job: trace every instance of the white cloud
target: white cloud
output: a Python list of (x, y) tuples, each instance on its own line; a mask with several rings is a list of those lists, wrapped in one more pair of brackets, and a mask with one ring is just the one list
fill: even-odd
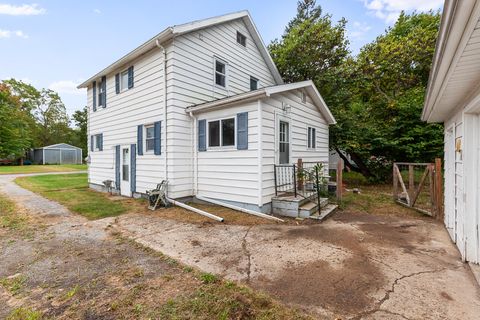
[(0, 3), (0, 14), (12, 15), (16, 16), (25, 15), (41, 15), (46, 13), (46, 9), (42, 8), (37, 4), (25, 4), (17, 6), (15, 5)]
[(363, 0), (364, 5), (367, 9), (369, 13), (383, 20), (387, 23), (394, 23), (397, 19), (401, 11), (427, 11), (432, 9), (434, 10), (440, 8), (443, 4), (443, 0)]
[(48, 88), (55, 91), (60, 94), (64, 94), (81, 95), (85, 94), (84, 90), (78, 89), (76, 88), (80, 82), (80, 81), (76, 82), (71, 80), (62, 80), (51, 83)]
[(351, 29), (350, 27), (349, 30), (348, 34), (351, 39), (354, 39), (359, 40), (363, 39), (366, 34), (373, 28), (366, 23), (362, 22), (354, 21)]
[(14, 36), (17, 37), (27, 39), (28, 37), (28, 35), (23, 32), (24, 31), (18, 30), (14, 30), (16, 31), (10, 30), (4, 30), (0, 29), (0, 38), (10, 38)]
[(101, 14), (101, 10), (99, 9), (94, 9), (93, 12), (97, 14)]

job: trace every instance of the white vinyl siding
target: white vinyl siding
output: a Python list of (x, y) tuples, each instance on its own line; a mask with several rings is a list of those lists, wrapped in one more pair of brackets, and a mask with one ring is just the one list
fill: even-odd
[[(260, 86), (270, 86), (276, 84), (273, 76), (254, 42), (246, 40), (246, 48), (236, 43), (236, 32), (239, 31), (247, 37), (252, 38), (242, 19), (233, 21), (176, 37), (173, 42), (172, 68), (168, 69), (167, 82), (169, 95), (168, 100), (168, 137), (175, 135), (175, 144), (171, 140), (167, 143), (169, 162), (168, 170), (170, 186), (169, 190), (172, 197), (178, 197), (189, 196), (193, 194), (193, 178), (191, 173), (193, 164), (192, 143), (193, 131), (192, 120), (184, 110), (188, 106), (250, 91), (250, 76), (257, 78)], [(214, 80), (214, 67), (215, 57), (227, 63), (226, 78), (226, 88), (215, 85)]]
[[(292, 162), (297, 161), (298, 158), (302, 158), (306, 162), (312, 161), (324, 162), (328, 170), (329, 152), (329, 129), (326, 120), (318, 110), (312, 103), (311, 99), (308, 96), (305, 104), (301, 103), (301, 91), (298, 90), (280, 94), (276, 94), (266, 100), (262, 101), (263, 112), (262, 117), (262, 152), (263, 156), (262, 161), (262, 174), (263, 178), (262, 189), (262, 199), (263, 204), (270, 202), (275, 193), (274, 184), (274, 170), (273, 165), (278, 163), (278, 123), (280, 117), (289, 121), (291, 134), (290, 141), (290, 145), (291, 151), (290, 158)], [(306, 149), (308, 136), (307, 126), (315, 127), (316, 150)], [(292, 106), (290, 112), (286, 113), (282, 111), (282, 102)]]
[(251, 102), (232, 107), (226, 108), (219, 110), (202, 113), (198, 115), (198, 119), (206, 119), (208, 124), (209, 119), (221, 119), (236, 118), (237, 113), (248, 112), (248, 150), (238, 150), (235, 148), (210, 148), (203, 152), (198, 152), (198, 194), (207, 197), (223, 200), (241, 202), (256, 205), (258, 204), (258, 156), (257, 152), (258, 144), (258, 116), (257, 102)]
[[(137, 125), (163, 120), (163, 55), (159, 49), (154, 49), (131, 63), (135, 65), (135, 86), (120, 95), (115, 94), (115, 74), (123, 70), (118, 70), (107, 75), (107, 99), (108, 107), (104, 109), (97, 106), (97, 112), (92, 111), (92, 87), (90, 86), (87, 93), (89, 110), (88, 130), (93, 133), (98, 132), (103, 132), (103, 152), (94, 152), (90, 154), (91, 162), (88, 169), (89, 175), (89, 182), (100, 185), (106, 180), (115, 180), (115, 145), (127, 146), (137, 143)], [(164, 179), (164, 155), (159, 156), (152, 153), (147, 153), (137, 157), (136, 170), (136, 186), (137, 192), (143, 193), (147, 190), (152, 189)], [(162, 121), (162, 140), (164, 130)], [(163, 147), (166, 141), (161, 141)], [(168, 53), (171, 47), (167, 47)]]

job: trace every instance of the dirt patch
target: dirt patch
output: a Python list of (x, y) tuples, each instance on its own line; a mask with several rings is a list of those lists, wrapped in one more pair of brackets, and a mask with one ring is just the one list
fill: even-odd
[(375, 292), (381, 289), (385, 281), (380, 269), (366, 258), (355, 255), (345, 260), (341, 269), (334, 268), (326, 261), (319, 261), (289, 268), (279, 277), (273, 281), (265, 281), (257, 280), (255, 286), (265, 290), (287, 303), (299, 304), (309, 307), (316, 307), (320, 306), (336, 314), (354, 314), (373, 306), (375, 302), (369, 293)]
[(255, 280), (256, 285), (278, 297), (284, 302), (321, 307), (331, 311), (335, 314), (354, 314), (373, 306), (375, 301), (370, 297), (385, 285), (386, 281), (379, 266), (367, 258), (368, 251), (359, 239), (359, 234), (343, 228), (338, 229), (320, 225), (295, 228), (287, 231), (286, 237), (299, 242), (302, 238), (320, 241), (319, 245), (328, 245), (348, 253), (349, 257), (342, 262), (341, 266), (331, 264), (331, 260), (319, 260), (314, 262), (292, 266), (285, 269), (283, 273), (271, 282), (260, 279)]

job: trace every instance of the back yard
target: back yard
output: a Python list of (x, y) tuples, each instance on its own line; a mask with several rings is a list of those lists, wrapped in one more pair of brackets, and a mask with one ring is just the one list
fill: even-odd
[[(0, 197), (0, 244), (0, 306), (0, 318), (23, 319), (28, 315), (32, 319), (48, 318), (201, 319), (298, 319), (305, 318), (330, 319), (475, 319), (480, 309), (479, 290), (467, 266), (460, 261), (458, 253), (441, 224), (412, 210), (394, 204), (391, 199), (389, 186), (362, 186), (360, 194), (348, 193), (340, 210), (325, 222), (289, 220), (282, 224), (256, 218), (214, 206), (199, 206), (225, 218), (225, 223), (219, 223), (178, 208), (161, 209), (154, 212), (146, 210), (146, 202), (97, 193), (86, 189), (86, 175), (74, 174), (20, 177), (14, 184), (13, 177), (0, 177), (0, 193), (8, 194), (9, 199)], [(36, 191), (53, 202), (18, 186)]]
[(65, 172), (82, 171), (87, 170), (87, 165), (33, 165), (15, 166), (5, 165), (0, 167), (0, 175), (9, 174), (17, 174), (40, 173), (61, 172)]

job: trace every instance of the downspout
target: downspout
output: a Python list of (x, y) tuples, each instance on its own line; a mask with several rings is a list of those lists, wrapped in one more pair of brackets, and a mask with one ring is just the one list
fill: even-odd
[(193, 135), (192, 133), (193, 141), (192, 145), (193, 147), (193, 151), (192, 149), (193, 157), (193, 184), (192, 188), (193, 194), (191, 195), (195, 196), (197, 195), (198, 187), (198, 149), (197, 142), (198, 144), (197, 131), (197, 119), (193, 114), (192, 112), (189, 112), (189, 115), (193, 121)]
[(164, 125), (164, 138), (165, 144), (164, 153), (165, 157), (164, 176), (164, 180), (168, 180), (168, 157), (167, 130), (168, 132), (167, 125), (167, 97), (166, 99), (167, 91), (167, 82), (166, 73), (167, 63), (166, 58), (167, 60), (167, 54), (165, 49), (160, 43), (158, 39), (156, 39), (156, 46), (162, 50), (163, 56), (163, 101), (162, 101), (164, 112), (163, 127)]

